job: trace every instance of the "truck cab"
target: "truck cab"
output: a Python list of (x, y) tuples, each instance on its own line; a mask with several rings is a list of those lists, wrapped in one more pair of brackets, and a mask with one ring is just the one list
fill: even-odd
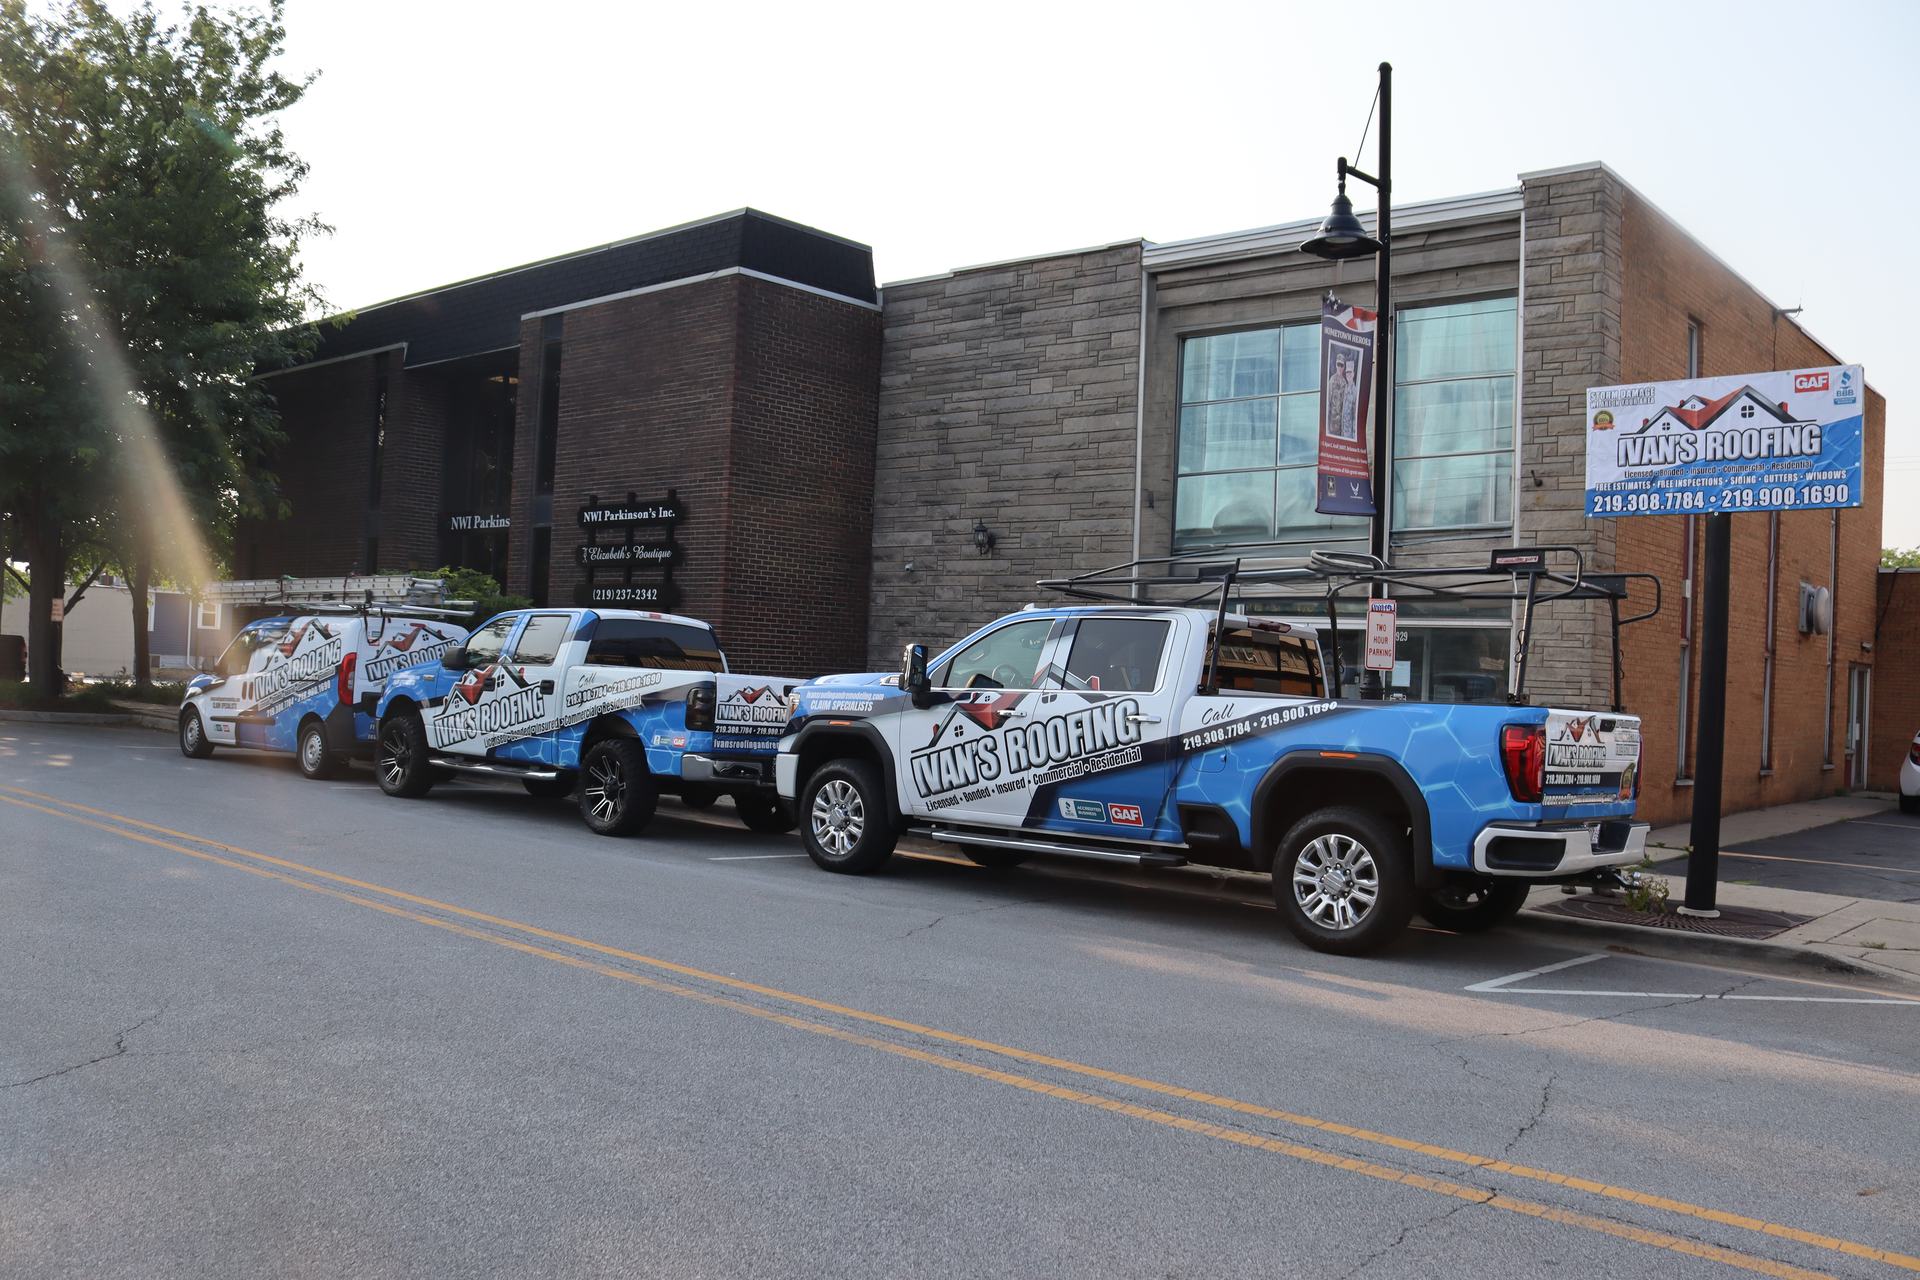
[(800, 680), (733, 674), (711, 626), (695, 618), (653, 612), (547, 608), (503, 613), (486, 622), (434, 666), (412, 670), (393, 680), (376, 708), (380, 729), (375, 767), (383, 790), (400, 798), (424, 796), (438, 780), (460, 773), (515, 778), (535, 797), (562, 798), (578, 792), (583, 821), (601, 835), (634, 835), (646, 825), (662, 792), (700, 809), (727, 795), (751, 829), (791, 830), (792, 819), (777, 801), (771, 764), (785, 720), (785, 698)]

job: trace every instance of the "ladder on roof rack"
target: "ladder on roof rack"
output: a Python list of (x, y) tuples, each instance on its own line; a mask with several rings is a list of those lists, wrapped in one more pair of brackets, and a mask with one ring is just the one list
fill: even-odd
[[(1511, 705), (1526, 705), (1524, 689), (1535, 606), (1564, 600), (1609, 602), (1612, 635), (1613, 711), (1623, 713), (1620, 627), (1655, 617), (1662, 607), (1659, 577), (1645, 573), (1585, 574), (1584, 555), (1571, 545), (1495, 549), (1485, 565), (1402, 568), (1390, 566), (1369, 555), (1316, 550), (1307, 557), (1272, 568), (1246, 569), (1244, 559), (1222, 559), (1219, 553), (1145, 557), (1066, 578), (1040, 580), (1037, 585), (1079, 598), (1131, 604), (1194, 607), (1219, 594), (1212, 671), (1219, 671), (1218, 652), (1231, 591), (1249, 586), (1286, 586), (1324, 589), (1329, 627), (1337, 631), (1339, 594), (1354, 587), (1387, 586), (1397, 599), (1505, 601), (1522, 605)], [(1622, 619), (1619, 604), (1628, 597), (1630, 579), (1652, 582), (1654, 599), (1649, 610)], [(1334, 697), (1343, 683), (1337, 641), (1332, 654)], [(1172, 601), (1152, 599), (1154, 588), (1176, 589), (1182, 598)], [(1142, 566), (1163, 566), (1150, 573)], [(1549, 561), (1560, 556), (1558, 569)]]
[(198, 597), (205, 602), (239, 606), (284, 606), (305, 611), (356, 611), (377, 608), (402, 608), (460, 617), (467, 612), (454, 606), (465, 602), (445, 600), (443, 579), (405, 574), (374, 574), (331, 577), (262, 579), (217, 581), (204, 584)]

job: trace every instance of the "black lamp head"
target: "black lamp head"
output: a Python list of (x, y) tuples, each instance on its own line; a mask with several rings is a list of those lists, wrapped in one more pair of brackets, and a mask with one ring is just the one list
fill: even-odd
[(983, 520), (978, 520), (972, 531), (974, 543), (979, 554), (984, 555), (989, 553), (997, 540), (994, 534), (988, 529)]
[(1302, 243), (1299, 247), (1301, 252), (1324, 259), (1340, 260), (1370, 256), (1381, 251), (1381, 243), (1367, 235), (1362, 224), (1353, 211), (1351, 202), (1345, 193), (1343, 180), (1330, 212), (1321, 225), (1317, 236)]

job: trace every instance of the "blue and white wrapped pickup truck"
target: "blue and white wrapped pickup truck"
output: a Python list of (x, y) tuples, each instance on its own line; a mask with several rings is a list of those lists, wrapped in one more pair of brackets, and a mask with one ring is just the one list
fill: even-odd
[(785, 720), (787, 694), (800, 680), (732, 674), (710, 626), (690, 617), (609, 609), (534, 609), (497, 615), (431, 666), (411, 668), (390, 678), (377, 709), (376, 775), (387, 795), (421, 797), (440, 779), (462, 772), (516, 778), (536, 797), (563, 798), (578, 791), (582, 817), (593, 831), (608, 835), (634, 835), (652, 819), (658, 794), (668, 793), (697, 808), (731, 795), (741, 819), (754, 831), (790, 831), (794, 822), (773, 791), (772, 760)]
[(1276, 904), (1293, 933), (1312, 948), (1354, 955), (1376, 949), (1400, 934), (1415, 911), (1441, 927), (1462, 931), (1490, 927), (1517, 911), (1534, 884), (1602, 881), (1643, 857), (1648, 824), (1635, 820), (1641, 721), (1623, 713), (1331, 697), (1315, 625), (1208, 609), (1128, 605), (1031, 608), (996, 621), (935, 657), (908, 645), (902, 672), (828, 676), (797, 687), (776, 763), (780, 794), (793, 802), (807, 853), (825, 870), (860, 873), (880, 867), (905, 833), (954, 843), (978, 864), (1014, 866), (1037, 852), (1145, 866), (1203, 864), (1272, 873)]

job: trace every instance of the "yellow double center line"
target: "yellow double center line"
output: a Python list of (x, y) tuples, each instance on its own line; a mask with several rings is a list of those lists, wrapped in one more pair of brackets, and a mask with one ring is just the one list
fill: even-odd
[[(127, 830), (134, 827), (221, 850), (252, 860), (508, 931), (769, 999), (1102, 1081), (1496, 1173), (1529, 1179), (1920, 1272), (1920, 1258), (1776, 1223), (1188, 1089), (891, 1018), (612, 947), (471, 910), (22, 789), (0, 786), (0, 800), (190, 856), (266, 877), (355, 904), (610, 977), (974, 1077), (1210, 1137), (1529, 1216), (1542, 1218), (1768, 1275), (1784, 1277), (1821, 1277), (1823, 1273), (1591, 1215), (1554, 1207), (1074, 1089), (877, 1038), (666, 981), (451, 921)], [(62, 807), (56, 810), (17, 797), (28, 797)]]

